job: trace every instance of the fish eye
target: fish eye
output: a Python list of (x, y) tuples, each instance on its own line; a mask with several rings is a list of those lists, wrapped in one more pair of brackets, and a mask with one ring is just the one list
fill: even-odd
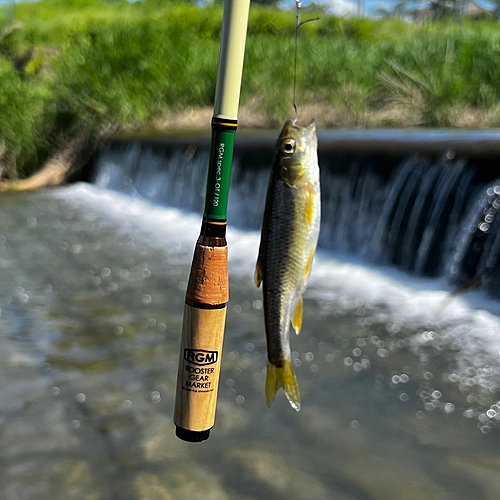
[(284, 141), (283, 142), (281, 146), (282, 151), (286, 154), (292, 154), (295, 152), (296, 146), (296, 141), (293, 139), (288, 139)]

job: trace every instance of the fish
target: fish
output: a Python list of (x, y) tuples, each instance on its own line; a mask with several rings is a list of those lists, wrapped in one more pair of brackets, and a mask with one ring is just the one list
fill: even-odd
[(268, 355), (265, 394), (267, 406), (271, 406), (278, 390), (282, 387), (292, 407), (300, 411), (300, 396), (293, 368), (290, 344), (290, 328), (298, 335), (302, 326), (303, 296), (311, 271), (320, 231), (320, 181), (315, 120), (305, 127), (298, 126), (294, 120), (286, 120), (276, 144), (265, 206), (259, 250), (255, 273), (255, 282), (258, 288), (262, 283), (263, 293), (264, 315)]

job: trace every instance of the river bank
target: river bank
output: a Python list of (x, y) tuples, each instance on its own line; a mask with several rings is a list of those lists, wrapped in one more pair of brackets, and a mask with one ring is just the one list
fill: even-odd
[[(365, 109), (354, 112), (346, 112), (327, 102), (308, 104), (299, 107), (298, 120), (299, 124), (305, 124), (314, 119), (318, 129), (356, 128), (360, 129), (367, 128), (428, 128), (427, 123), (412, 110), (394, 106), (388, 106), (377, 110)], [(162, 133), (173, 135), (176, 131), (205, 132), (209, 131), (213, 109), (210, 105), (204, 107), (190, 108), (174, 113), (166, 113), (147, 124), (127, 124), (120, 127), (113, 135), (117, 134), (121, 136), (138, 137), (150, 134), (158, 135)], [(458, 106), (449, 109), (441, 124), (442, 128), (474, 129), (497, 128), (500, 123), (500, 106), (487, 110), (481, 110), (471, 107)], [(254, 100), (241, 106), (238, 120), (240, 128), (249, 129), (278, 129), (282, 126), (280, 122), (266, 115), (255, 106)], [(293, 113), (284, 116), (284, 120)]]
[[(0, 180), (0, 191), (15, 190), (30, 190), (44, 187), (64, 185), (70, 178), (80, 179), (79, 170), (91, 159), (100, 145), (104, 142), (116, 140), (147, 140), (189, 135), (193, 137), (199, 134), (209, 135), (213, 110), (211, 106), (188, 108), (179, 112), (168, 112), (148, 123), (140, 124), (109, 125), (101, 131), (93, 132), (83, 129), (66, 138), (41, 165), (25, 178), (16, 174), (13, 178)], [(366, 151), (396, 151), (408, 153), (413, 146), (415, 151), (441, 151), (449, 141), (451, 150), (457, 150), (457, 143), (466, 131), (475, 131), (473, 146), (468, 139), (463, 147), (459, 147), (460, 151), (465, 154), (487, 156), (497, 152), (497, 144), (489, 144), (490, 135), (482, 137), (476, 134), (481, 130), (497, 124), (497, 116), (500, 112), (500, 106), (498, 111), (481, 112), (471, 109), (454, 110), (453, 120), (447, 122), (448, 128), (433, 128), (434, 131), (442, 130), (447, 132), (446, 138), (442, 144), (438, 141), (434, 148), (427, 145), (406, 144), (389, 137), (385, 140), (378, 139), (375, 147), (372, 143), (366, 144), (352, 136), (350, 140), (353, 144), (357, 143)], [(298, 122), (304, 125), (314, 119), (319, 130), (327, 133), (341, 128), (343, 135), (350, 129), (355, 135), (357, 129), (388, 132), (393, 129), (399, 137), (405, 128), (414, 131), (429, 129), (411, 119), (409, 115), (398, 109), (389, 109), (372, 112), (367, 111), (358, 115), (340, 115), (334, 106), (305, 105), (299, 109)], [(239, 113), (239, 132), (249, 133), (260, 130), (275, 130), (277, 135), (281, 125), (257, 110), (252, 105), (244, 104)], [(450, 136), (453, 129), (457, 129), (457, 136), (454, 141)], [(387, 127), (388, 119), (393, 126)]]
[[(44, 0), (17, 5), (17, 21), (0, 21), (0, 111), (3, 119), (0, 123), (0, 178), (13, 179), (30, 176), (56, 155), (79, 133), (88, 133), (95, 139), (113, 130), (204, 128), (209, 126), (215, 86), (222, 10), (218, 5), (202, 8), (179, 1), (160, 6), (152, 0), (141, 2), (90, 0), (70, 1)], [(498, 23), (492, 20), (411, 24), (395, 20), (346, 19), (323, 15), (318, 22), (305, 24), (300, 32), (297, 77), (297, 102), (301, 122), (315, 117), (319, 127), (494, 127), (500, 125), (500, 89), (499, 85), (500, 48), (496, 42), (499, 31)], [(292, 112), (294, 41), (294, 16), (292, 12), (252, 6), (249, 25), (241, 98), (240, 122), (242, 127), (278, 128)]]

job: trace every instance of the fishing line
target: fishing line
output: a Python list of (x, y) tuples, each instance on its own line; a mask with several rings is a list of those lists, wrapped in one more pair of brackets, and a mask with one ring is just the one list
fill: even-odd
[(293, 97), (293, 105), (295, 113), (295, 122), (297, 119), (297, 115), (298, 115), (297, 111), (296, 102), (296, 87), (297, 65), (297, 58), (298, 36), (298, 30), (300, 26), (300, 12), (301, 4), (300, 0), (296, 0), (296, 16), (295, 39), (295, 53), (294, 74)]
[(297, 115), (298, 115), (296, 103), (296, 89), (297, 67), (297, 63), (298, 41), (298, 31), (301, 26), (306, 23), (319, 20), (319, 18), (310, 19), (305, 21), (301, 23), (300, 20), (300, 9), (302, 6), (301, 0), (296, 0), (296, 16), (295, 39), (295, 47), (294, 70), (294, 74), (293, 97), (293, 105), (295, 113), (295, 122), (297, 119)]

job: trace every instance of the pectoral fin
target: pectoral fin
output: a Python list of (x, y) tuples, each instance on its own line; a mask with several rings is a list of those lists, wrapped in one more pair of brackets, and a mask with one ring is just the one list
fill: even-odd
[(259, 288), (261, 284), (263, 279), (263, 275), (262, 270), (260, 264), (260, 254), (256, 265), (254, 280), (255, 278), (255, 283), (257, 287), (258, 288)]
[(295, 305), (293, 318), (292, 321), (292, 325), (297, 335), (300, 333), (301, 326), (302, 324), (303, 302), (303, 298), (301, 296), (297, 301)]
[(315, 194), (312, 189), (311, 185), (309, 184), (306, 192), (307, 200), (305, 215), (305, 219), (307, 226), (311, 225), (314, 217), (315, 206), (314, 205), (314, 199)]

